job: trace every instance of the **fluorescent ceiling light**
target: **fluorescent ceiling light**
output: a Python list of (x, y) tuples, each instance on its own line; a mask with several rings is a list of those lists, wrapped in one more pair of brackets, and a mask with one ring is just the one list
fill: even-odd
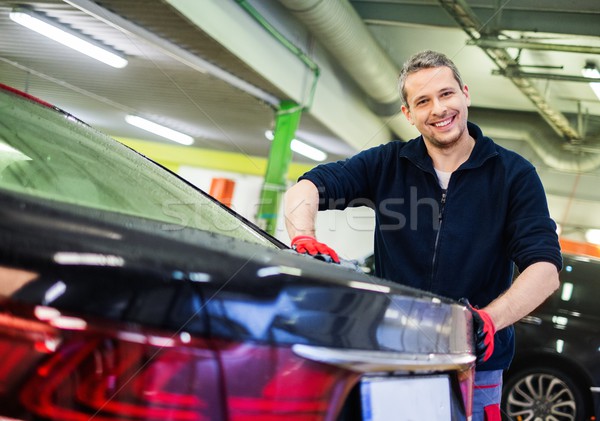
[(125, 118), (126, 122), (132, 125), (168, 139), (184, 145), (193, 145), (194, 139), (190, 136), (182, 133), (150, 121), (143, 118), (131, 115), (127, 115)]
[[(297, 139), (293, 138), (290, 146), (291, 150), (304, 156), (315, 161), (320, 162), (324, 161), (327, 157), (326, 153)], [(272, 141), (274, 137), (273, 131), (267, 130), (265, 133), (265, 137)]]
[(327, 157), (326, 153), (320, 150), (300, 141), (294, 138), (291, 143), (291, 148), (294, 152), (298, 153), (315, 161), (320, 162), (324, 161)]
[[(590, 78), (600, 78), (600, 72), (594, 63), (588, 61), (583, 69), (582, 67), (582, 76)], [(600, 100), (600, 82), (592, 82), (588, 83), (598, 98)]]
[(17, 8), (9, 13), (11, 20), (53, 40), (95, 59), (116, 68), (124, 68), (129, 63), (126, 59), (108, 50), (107, 47), (101, 46), (94, 40), (76, 32), (28, 9), (24, 8)]

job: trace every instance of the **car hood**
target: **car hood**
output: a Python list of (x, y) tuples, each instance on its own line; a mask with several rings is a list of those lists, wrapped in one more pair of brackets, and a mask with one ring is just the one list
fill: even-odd
[(325, 263), (311, 257), (298, 255), (288, 249), (269, 248), (194, 229), (167, 229), (159, 222), (99, 211), (93, 214), (76, 212), (74, 207), (1, 192), (0, 227), (0, 282), (4, 308), (17, 312), (24, 306), (48, 306), (82, 318), (106, 319), (210, 337), (271, 343), (298, 344), (351, 349), (416, 353), (471, 353), (471, 342), (466, 330), (469, 318), (463, 307), (441, 297), (374, 278), (346, 267)]

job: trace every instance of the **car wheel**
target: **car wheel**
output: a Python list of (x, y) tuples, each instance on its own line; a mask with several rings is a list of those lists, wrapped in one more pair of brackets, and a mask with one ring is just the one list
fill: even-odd
[(584, 392), (581, 386), (577, 385), (573, 378), (560, 370), (544, 367), (528, 368), (511, 374), (505, 383), (503, 389), (502, 404), (503, 420), (531, 421), (583, 421), (587, 418)]

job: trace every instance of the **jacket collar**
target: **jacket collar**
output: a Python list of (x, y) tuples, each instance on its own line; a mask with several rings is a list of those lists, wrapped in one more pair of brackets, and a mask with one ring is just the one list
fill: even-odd
[[(479, 127), (473, 123), (467, 121), (467, 126), (469, 133), (475, 140), (475, 145), (467, 161), (460, 166), (458, 170), (476, 168), (482, 165), (488, 159), (498, 154), (496, 146), (492, 140), (484, 135)], [(405, 143), (404, 147), (400, 151), (399, 156), (406, 158), (421, 169), (430, 172), (434, 172), (432, 161), (428, 154), (422, 135)]]

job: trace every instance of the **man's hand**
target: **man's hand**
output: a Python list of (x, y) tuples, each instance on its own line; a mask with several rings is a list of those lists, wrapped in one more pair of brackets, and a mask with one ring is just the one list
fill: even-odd
[(292, 248), (298, 253), (303, 254), (309, 254), (315, 256), (319, 254), (323, 255), (330, 256), (333, 261), (337, 263), (341, 263), (336, 252), (325, 244), (317, 241), (314, 237), (306, 235), (300, 235), (292, 238), (291, 244)]
[(472, 315), (473, 325), (473, 330), (475, 338), (475, 347), (477, 358), (477, 364), (482, 363), (488, 360), (493, 353), (494, 347), (494, 335), (496, 331), (495, 325), (487, 312), (473, 307), (466, 298), (462, 298), (458, 301), (462, 304), (465, 305)]

